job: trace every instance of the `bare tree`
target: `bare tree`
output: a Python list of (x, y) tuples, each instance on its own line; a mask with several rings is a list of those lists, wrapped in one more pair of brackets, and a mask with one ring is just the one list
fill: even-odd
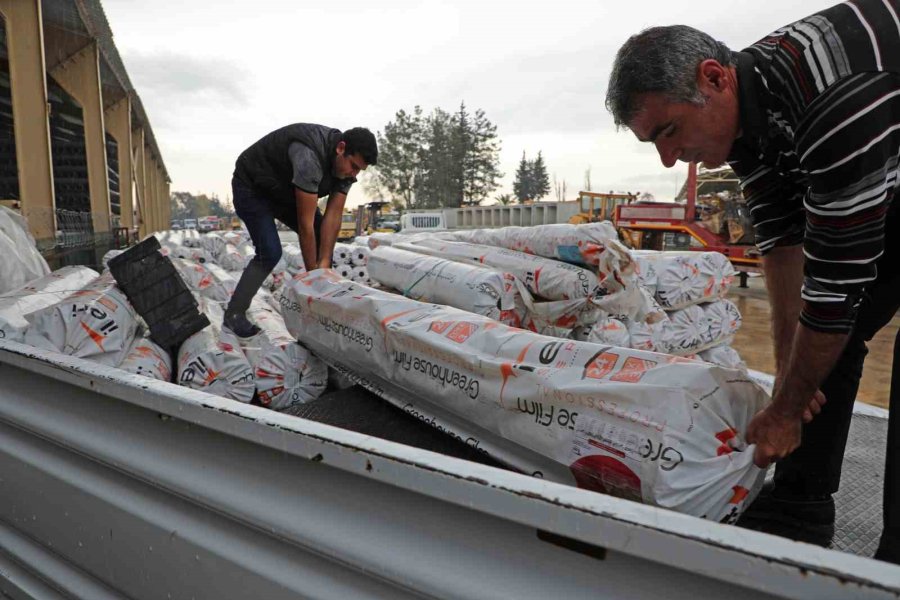
[(591, 174), (591, 168), (590, 166), (585, 170), (584, 181), (584, 191), (592, 191)]

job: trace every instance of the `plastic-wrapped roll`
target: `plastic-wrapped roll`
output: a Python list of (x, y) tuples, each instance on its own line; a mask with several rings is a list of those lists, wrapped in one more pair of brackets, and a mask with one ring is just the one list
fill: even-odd
[(121, 362), (133, 342), (138, 325), (138, 316), (123, 293), (119, 290), (112, 275), (107, 271), (84, 288), (69, 295), (60, 302), (29, 314), (27, 318), (30, 324), (25, 336), (25, 344), (57, 351), (72, 356), (86, 358), (114, 367)]
[(249, 237), (247, 233), (243, 231), (228, 231), (230, 232), (223, 233), (221, 237), (228, 244), (230, 244), (236, 247), (244, 243)]
[(228, 271), (242, 271), (253, 255), (248, 258), (246, 254), (237, 247), (231, 244), (226, 244), (225, 249), (219, 257), (219, 265)]
[(225, 250), (226, 242), (218, 232), (210, 232), (200, 236), (200, 247), (207, 251), (212, 256), (216, 258)]
[(356, 380), (398, 407), (415, 411), (444, 431), (478, 443), (478, 447), (524, 472), (539, 472), (546, 479), (635, 500), (716, 521), (733, 522), (756, 495), (766, 474), (754, 466), (752, 449), (743, 437), (748, 423), (770, 400), (765, 391), (747, 377), (698, 361), (688, 361), (653, 353), (569, 340), (555, 340), (505, 326), (483, 316), (378, 291), (337, 278), (332, 271), (320, 270), (288, 283), (284, 292), (283, 316), (290, 332), (323, 358), (357, 375)]
[(709, 322), (702, 307), (697, 305), (693, 305), (669, 313), (668, 327), (670, 331), (668, 342), (670, 354), (685, 355), (692, 354), (709, 342)]
[(452, 231), (452, 239), (508, 249), (527, 253), (580, 265), (599, 265), (601, 256), (609, 246), (620, 244), (615, 227), (608, 221), (578, 225), (568, 224), (552, 224), (526, 227), (512, 226), (499, 228)]
[(211, 324), (186, 340), (179, 348), (177, 366), (178, 370), (177, 381), (180, 385), (205, 391), (220, 396), (247, 403), (252, 400), (255, 390), (253, 370), (240, 345), (240, 340), (229, 330), (222, 327), (223, 312), (216, 303), (202, 298), (198, 299), (201, 309), (207, 316)]
[(189, 229), (182, 232), (184, 237), (183, 241), (183, 245), (187, 247), (194, 248), (200, 248), (200, 235), (198, 231), (194, 229)]
[(280, 411), (315, 400), (322, 394), (327, 385), (327, 366), (297, 342), (287, 330), (283, 318), (267, 304), (255, 299), (247, 315), (261, 330), (260, 334), (248, 339), (240, 339), (241, 345), (253, 369), (258, 399), (262, 405)]
[(617, 319), (607, 317), (597, 321), (590, 329), (587, 336), (587, 341), (592, 342), (611, 345), (622, 348), (627, 348), (631, 347), (631, 338), (627, 326), (621, 321)]
[(468, 243), (427, 239), (421, 239), (413, 243), (393, 244), (401, 249), (439, 257), (463, 263), (483, 265), (511, 273), (535, 296), (549, 300), (565, 300), (604, 295), (605, 291), (601, 287), (597, 275), (587, 269), (558, 261), (512, 250)]
[(366, 266), (370, 252), (369, 248), (367, 246), (357, 245), (351, 246), (351, 253), (350, 260), (352, 265), (357, 267)]
[(351, 259), (352, 251), (350, 246), (339, 243), (335, 245), (332, 257), (332, 262), (333, 266), (343, 265), (351, 263)]
[(450, 306), (499, 320), (502, 311), (514, 309), (516, 305), (515, 289), (507, 285), (502, 273), (473, 264), (462, 263), (408, 251), (395, 247), (379, 246), (370, 253), (367, 274), (376, 282), (399, 291), (405, 296), (418, 300)]
[(202, 263), (214, 262), (212, 255), (202, 248), (198, 247), (191, 247), (169, 243), (166, 243), (161, 246), (168, 250), (168, 256), (192, 261)]
[(229, 274), (213, 263), (200, 263), (172, 257), (171, 261), (189, 289), (202, 295), (207, 298), (220, 302), (227, 302), (234, 290), (235, 283)]
[(334, 267), (334, 271), (342, 278), (347, 279), (352, 279), (353, 271), (353, 267), (348, 264), (342, 264)]
[(739, 330), (742, 322), (742, 317), (736, 305), (728, 299), (722, 299), (708, 304), (702, 305), (702, 307), (708, 320), (709, 328), (709, 334), (707, 339), (707, 343), (714, 343), (717, 341), (731, 337)]
[(82, 266), (69, 266), (58, 270), (18, 288), (4, 293), (0, 299), (0, 339), (18, 342), (23, 342), (29, 325), (28, 316), (38, 311), (56, 304), (72, 294), (86, 287), (99, 276), (96, 271)]
[(353, 266), (351, 280), (362, 283), (367, 283), (370, 279), (367, 267), (365, 266)]
[(717, 252), (654, 252), (642, 251), (634, 253), (643, 271), (655, 270), (657, 276), (656, 297), (661, 306), (667, 310), (672, 310), (699, 303), (712, 301), (722, 297), (726, 294), (734, 279), (734, 270), (727, 257)]
[(707, 349), (699, 352), (699, 355), (704, 361), (728, 368), (743, 369), (747, 367), (736, 350), (727, 345), (723, 345)]
[(630, 339), (631, 348), (656, 352), (668, 352), (670, 347), (669, 340), (671, 332), (668, 326), (669, 318), (651, 323), (631, 321), (626, 323)]
[(0, 206), (0, 255), (3, 259), (0, 263), (0, 293), (15, 289), (50, 273), (49, 266), (36, 247), (35, 241), (31, 234), (25, 219), (14, 211), (4, 206)]
[(171, 381), (172, 360), (168, 352), (141, 333), (140, 335), (136, 336), (129, 350), (118, 368), (133, 374), (140, 375), (162, 381)]

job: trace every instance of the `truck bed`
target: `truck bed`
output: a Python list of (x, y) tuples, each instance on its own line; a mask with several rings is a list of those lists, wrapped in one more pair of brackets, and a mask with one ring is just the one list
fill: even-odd
[[(301, 419), (72, 358), (0, 340), (0, 597), (27, 598), (422, 598), (659, 598), (693, 600), (710, 597), (768, 598), (900, 598), (900, 567), (733, 527), (512, 473), (360, 390), (342, 391), (307, 406)], [(879, 417), (874, 413), (856, 421), (852, 439), (858, 439)], [(847, 461), (856, 460), (856, 440)]]

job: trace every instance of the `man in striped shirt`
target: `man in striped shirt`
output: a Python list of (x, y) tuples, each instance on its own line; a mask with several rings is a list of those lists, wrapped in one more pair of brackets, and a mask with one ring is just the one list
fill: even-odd
[[(733, 52), (706, 34), (686, 26), (654, 27), (630, 38), (618, 52), (607, 91), (607, 105), (618, 125), (629, 128), (640, 140), (654, 143), (665, 166), (691, 161), (717, 165), (728, 162), (739, 177), (754, 222), (771, 303), (777, 374), (772, 403), (755, 417), (746, 431), (748, 441), (756, 444), (754, 460), (762, 468), (777, 460), (775, 486), (748, 511), (766, 530), (825, 544), (833, 536), (834, 506), (832, 495), (838, 488), (842, 458), (868, 340), (896, 314), (900, 301), (898, 205), (894, 200), (900, 151), (900, 11), (897, 0), (850, 0), (780, 29), (741, 52)], [(885, 497), (885, 527), (877, 557), (900, 563), (900, 458), (898, 348), (895, 340)]]

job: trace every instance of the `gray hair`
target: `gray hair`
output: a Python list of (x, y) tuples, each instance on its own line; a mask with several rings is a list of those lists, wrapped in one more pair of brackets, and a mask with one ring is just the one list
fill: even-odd
[(617, 127), (627, 126), (639, 111), (638, 98), (643, 93), (662, 93), (670, 102), (684, 102), (702, 105), (706, 100), (697, 87), (697, 67), (705, 59), (714, 59), (726, 67), (734, 64), (731, 51), (725, 44), (698, 30), (683, 24), (649, 28), (629, 38), (617, 53), (612, 69), (606, 94), (606, 107), (612, 113)]

